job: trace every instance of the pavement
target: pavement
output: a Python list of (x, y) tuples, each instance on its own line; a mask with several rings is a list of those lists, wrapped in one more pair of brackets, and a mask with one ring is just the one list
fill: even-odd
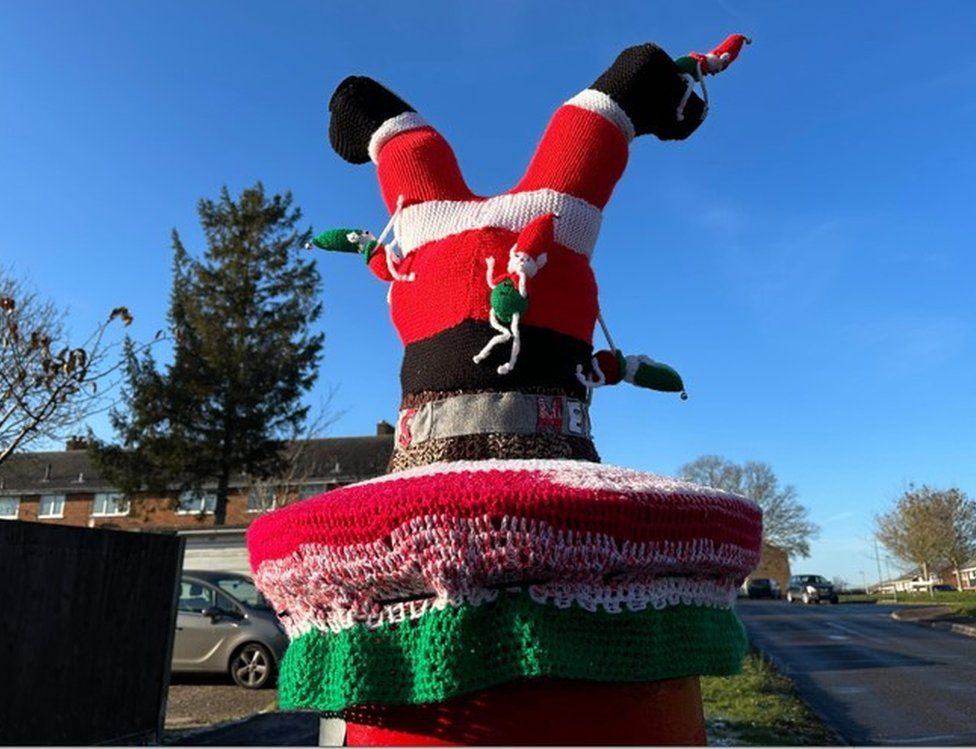
[(970, 637), (976, 637), (976, 618), (957, 615), (950, 606), (913, 606), (893, 611), (891, 615), (893, 619), (931, 628), (952, 632)]
[(167, 697), (165, 726), (167, 731), (203, 727), (230, 720), (239, 719), (277, 707), (277, 692), (274, 688), (253, 690), (241, 688), (233, 683), (228, 677), (216, 676), (173, 675)]
[(802, 699), (845, 741), (854, 745), (976, 745), (976, 640), (950, 631), (914, 626), (892, 618), (892, 614), (910, 607), (867, 604), (817, 605), (788, 604), (784, 601), (739, 601), (737, 606), (752, 643), (793, 680)]
[(269, 713), (254, 715), (242, 720), (238, 720), (197, 731), (188, 731), (168, 734), (164, 743), (168, 745), (185, 746), (319, 746), (319, 715), (314, 713), (289, 712), (287, 713)]

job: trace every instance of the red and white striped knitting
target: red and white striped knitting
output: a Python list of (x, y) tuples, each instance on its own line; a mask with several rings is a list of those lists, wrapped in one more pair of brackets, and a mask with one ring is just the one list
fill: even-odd
[(525, 325), (547, 328), (590, 344), (598, 310), (596, 283), (589, 264), (601, 223), (602, 211), (625, 167), (632, 130), (626, 114), (608, 98), (588, 90), (557, 109), (523, 178), (509, 192), (489, 198), (477, 196), (467, 187), (448, 142), (414, 113), (398, 118), (397, 126), (379, 128), (369, 147), (376, 161), (383, 198), (392, 214), (402, 196), (403, 206), (393, 225), (403, 258), (398, 270), (415, 275), (413, 282), (393, 284), (391, 296), (392, 319), (405, 345), (437, 334), (467, 320), (489, 320), (489, 299), (483, 284), (472, 279), (472, 269), (484, 269), (486, 258), (494, 257), (497, 266), (503, 268), (520, 231), (537, 217), (551, 212), (559, 217), (554, 226), (555, 238), (546, 269), (532, 280), (532, 304), (524, 320)]

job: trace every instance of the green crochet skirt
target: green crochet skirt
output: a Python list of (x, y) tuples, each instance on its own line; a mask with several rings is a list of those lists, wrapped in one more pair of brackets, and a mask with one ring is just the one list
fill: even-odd
[(493, 603), (432, 611), (422, 617), (372, 629), (358, 626), (337, 633), (315, 629), (295, 638), (282, 661), (279, 682), (280, 708), (337, 711), (356, 704), (410, 704), (436, 702), (524, 677), (552, 677), (609, 682), (652, 681), (696, 675), (725, 675), (738, 673), (748, 644), (744, 630), (733, 609), (683, 605), (632, 612), (587, 611), (575, 605), (564, 609), (536, 603), (525, 593), (502, 595)]

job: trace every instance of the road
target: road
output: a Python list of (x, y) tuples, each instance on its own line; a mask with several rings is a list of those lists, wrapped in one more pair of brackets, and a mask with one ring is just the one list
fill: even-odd
[(770, 657), (780, 670), (793, 679), (802, 698), (848, 743), (862, 745), (976, 745), (976, 639), (953, 633), (934, 630), (890, 619), (896, 607), (870, 604), (816, 605), (789, 604), (784, 601), (740, 601), (737, 607), (753, 644)]

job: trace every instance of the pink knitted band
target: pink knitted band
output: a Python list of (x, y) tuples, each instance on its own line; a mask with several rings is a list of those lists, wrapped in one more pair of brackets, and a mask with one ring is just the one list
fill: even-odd
[(257, 570), (265, 560), (288, 558), (304, 545), (347, 546), (365, 543), (386, 543), (395, 530), (425, 517), (477, 518), (486, 516), (498, 522), (507, 517), (550, 524), (556, 531), (603, 534), (624, 542), (685, 544), (706, 541), (717, 546), (728, 544), (758, 552), (762, 516), (755, 504), (741, 497), (632, 470), (578, 461), (488, 461), (437, 464), (405, 471), (341, 489), (287, 507), (254, 521), (247, 532), (252, 569)]

